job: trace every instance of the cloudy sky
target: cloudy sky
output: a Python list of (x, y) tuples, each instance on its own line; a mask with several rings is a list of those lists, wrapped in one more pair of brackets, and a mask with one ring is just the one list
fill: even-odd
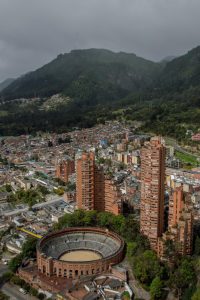
[(15, 77), (41, 66), (57, 56), (60, 53), (68, 52), (72, 49), (87, 48), (105, 48), (117, 51), (125, 51), (135, 53), (140, 56), (157, 61), (169, 55), (179, 55), (200, 44), (200, 0), (0, 0), (0, 82), (8, 77)]

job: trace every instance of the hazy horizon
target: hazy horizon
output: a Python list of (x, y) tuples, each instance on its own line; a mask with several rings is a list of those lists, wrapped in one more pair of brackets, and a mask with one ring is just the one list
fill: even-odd
[(0, 0), (0, 82), (8, 78), (15, 78), (21, 75), (38, 68), (49, 62), (61, 53), (66, 53), (76, 49), (101, 48), (117, 52), (124, 51), (122, 52), (133, 53), (143, 58), (155, 61), (159, 61), (168, 56), (179, 56), (187, 52), (200, 44), (200, 35), (199, 31), (200, 21), (199, 17), (200, 5), (200, 0), (104, 0), (87, 0), (83, 1), (79, 0), (37, 0), (29, 2), (26, 0)]

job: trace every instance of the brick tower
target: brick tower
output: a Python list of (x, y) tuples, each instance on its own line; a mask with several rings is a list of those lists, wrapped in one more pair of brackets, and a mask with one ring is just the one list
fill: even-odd
[(157, 251), (158, 238), (161, 237), (164, 229), (164, 192), (165, 170), (165, 148), (161, 141), (161, 137), (152, 138), (150, 142), (146, 142), (144, 146), (141, 151), (141, 193), (140, 216), (140, 227), (141, 233), (145, 235), (149, 240), (152, 249)]

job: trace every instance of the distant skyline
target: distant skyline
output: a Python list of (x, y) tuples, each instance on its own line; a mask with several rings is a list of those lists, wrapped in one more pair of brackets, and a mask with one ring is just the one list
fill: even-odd
[(200, 45), (200, 20), (199, 16), (200, 6), (200, 0), (36, 0), (32, 1), (22, 0), (0, 0), (0, 82), (9, 77), (16, 77), (40, 67), (52, 60), (59, 54), (68, 52), (74, 49), (103, 48), (111, 50), (116, 52), (121, 51), (132, 53), (150, 60), (159, 61), (167, 56), (180, 56), (196, 46)]

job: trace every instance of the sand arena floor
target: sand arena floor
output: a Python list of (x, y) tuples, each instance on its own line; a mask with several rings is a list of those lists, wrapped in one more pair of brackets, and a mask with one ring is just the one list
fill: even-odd
[(103, 258), (101, 256), (101, 255), (95, 252), (87, 250), (75, 250), (77, 251), (72, 251), (64, 254), (58, 259), (65, 261), (70, 261), (74, 262), (79, 261), (91, 261)]

